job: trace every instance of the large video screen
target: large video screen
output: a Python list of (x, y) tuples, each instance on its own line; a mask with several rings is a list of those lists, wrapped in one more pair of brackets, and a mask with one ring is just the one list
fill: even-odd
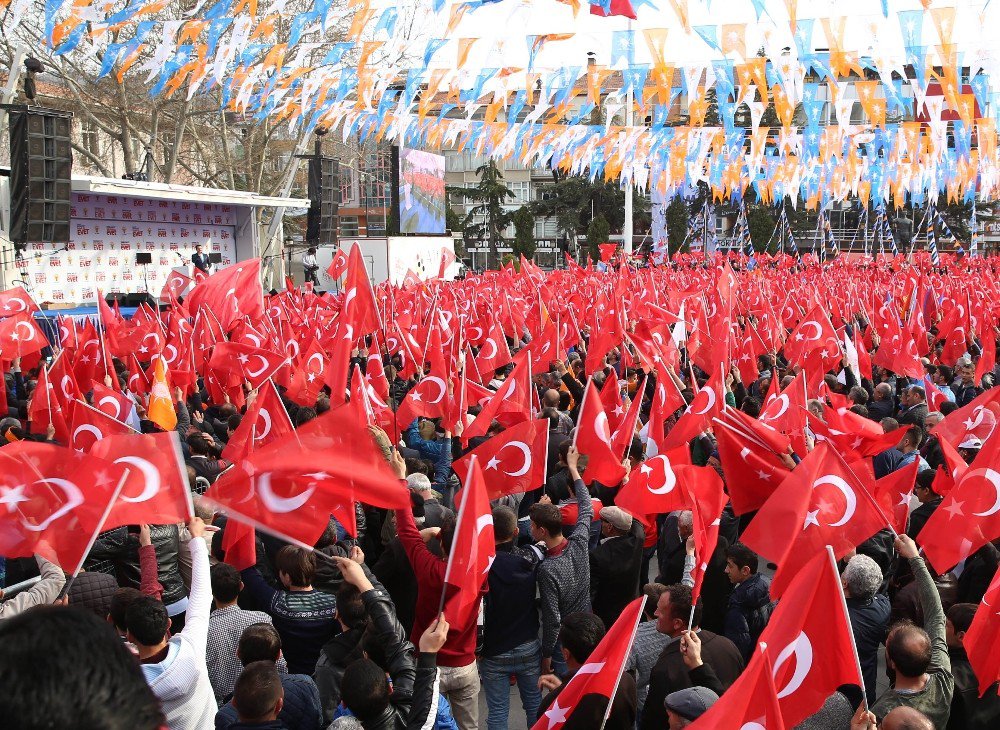
[(399, 148), (399, 231), (403, 234), (423, 234), (427, 235), (444, 234), (446, 229), (445, 160), (443, 155), (405, 148)]

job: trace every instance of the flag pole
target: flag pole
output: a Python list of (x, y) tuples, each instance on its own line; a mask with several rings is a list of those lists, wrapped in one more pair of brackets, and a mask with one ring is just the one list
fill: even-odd
[[(857, 671), (864, 704), (867, 710), (869, 707), (869, 702), (865, 691), (864, 680), (858, 652), (850, 617), (842, 585), (838, 579), (837, 582), (838, 588), (837, 593), (840, 598), (842, 607), (849, 626), (851, 626), (850, 637), (851, 645)], [(834, 576), (839, 576), (836, 560), (833, 549), (830, 545), (826, 545), (826, 549)]]
[(104, 526), (111, 511), (115, 505), (130, 473), (130, 469), (125, 468), (121, 478), (105, 508), (93, 534), (90, 538), (86, 547), (81, 556), (79, 563), (66, 581), (56, 600), (59, 600), (68, 594), (69, 589), (82, 569), (85, 562), (95, 543), (98, 536), (102, 531)]
[[(600, 729), (603, 730), (610, 716), (613, 706), (613, 701), (619, 687), (622, 675), (624, 671), (626, 661), (622, 663), (619, 669), (617, 678), (610, 696), (609, 696), (607, 705)], [(648, 598), (644, 593), (641, 598), (642, 602), (639, 609), (628, 643), (630, 652), (635, 639), (638, 626), (641, 621), (643, 609)]]
[(458, 543), (458, 538), (463, 519), (469, 500), (467, 491), (470, 487), (473, 471), (477, 464), (477, 457), (474, 453), (471, 457), (465, 483), (463, 486), (463, 496), (456, 518), (451, 547), (446, 565), (446, 569), (442, 585), (442, 590), (439, 605), (436, 616), (440, 616), (444, 609), (446, 599), (448, 580), (451, 574), (454, 556), (454, 552)]

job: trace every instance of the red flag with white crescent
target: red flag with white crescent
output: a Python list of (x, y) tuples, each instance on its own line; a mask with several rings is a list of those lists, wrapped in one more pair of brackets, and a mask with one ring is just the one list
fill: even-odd
[(492, 437), (453, 463), (452, 468), (464, 482), (473, 458), (478, 460), (490, 501), (504, 495), (522, 493), (540, 487), (544, 484), (547, 458), (548, 434), (547, 420), (530, 420), (509, 428)]
[(105, 437), (93, 445), (91, 454), (129, 470), (125, 483), (107, 518), (104, 529), (131, 524), (169, 524), (188, 521), (193, 515), (192, 499), (177, 431), (144, 434), (130, 433)]

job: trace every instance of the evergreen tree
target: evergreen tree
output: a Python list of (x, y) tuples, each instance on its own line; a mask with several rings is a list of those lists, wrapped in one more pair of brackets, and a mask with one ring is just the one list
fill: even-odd
[(534, 235), (535, 219), (528, 206), (523, 206), (513, 213), (512, 220), (515, 232), (512, 248), (515, 257), (523, 256), (527, 259), (531, 259), (535, 256), (536, 246)]
[(477, 203), (469, 211), (462, 223), (465, 236), (478, 240), (485, 240), (489, 243), (488, 268), (496, 268), (499, 263), (499, 247), (504, 241), (503, 233), (511, 222), (512, 214), (504, 206), (508, 198), (513, 198), (514, 194), (504, 181), (503, 175), (494, 158), (490, 158), (475, 171), (480, 181), (473, 187), (449, 187), (448, 192)]
[(600, 252), (599, 245), (608, 242), (610, 230), (607, 220), (600, 213), (590, 221), (587, 231), (587, 240), (588, 250), (592, 260), (596, 261), (600, 260)]

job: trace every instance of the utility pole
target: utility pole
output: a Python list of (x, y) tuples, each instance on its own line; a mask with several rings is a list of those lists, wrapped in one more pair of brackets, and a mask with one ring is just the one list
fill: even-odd
[[(630, 173), (625, 193), (625, 205), (623, 231), (623, 244), (624, 252), (627, 256), (631, 256), (633, 252), (633, 205), (634, 181)], [(632, 82), (629, 82), (626, 92), (626, 108), (625, 123), (627, 130), (625, 139), (632, 139), (632, 128), (634, 121), (633, 117), (634, 95)], [(632, 21), (628, 20), (628, 32), (632, 34)], [(630, 160), (634, 157), (630, 155), (625, 159)]]

